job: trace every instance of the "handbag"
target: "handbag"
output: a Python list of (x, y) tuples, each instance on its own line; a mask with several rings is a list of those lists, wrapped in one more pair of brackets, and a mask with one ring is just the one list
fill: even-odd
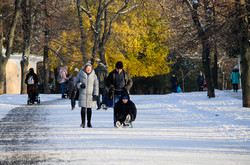
[(72, 89), (71, 98), (73, 100), (78, 100), (79, 98), (79, 91), (75, 86), (73, 90)]

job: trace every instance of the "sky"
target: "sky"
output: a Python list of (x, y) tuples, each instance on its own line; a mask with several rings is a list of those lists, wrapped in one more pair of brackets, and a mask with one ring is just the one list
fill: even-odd
[[(113, 111), (111, 107), (106, 111), (93, 108), (92, 119), (93, 128), (80, 128), (81, 121), (79, 107), (72, 111), (69, 99), (60, 99), (60, 94), (54, 94), (50, 95), (40, 94), (41, 100), (41, 105), (27, 105), (27, 95), (20, 95), (10, 94), (0, 95), (0, 123), (13, 108), (18, 107), (23, 107), (31, 112), (33, 111), (42, 115), (44, 122), (40, 123), (38, 128), (43, 128), (42, 130), (36, 129), (38, 135), (30, 137), (38, 143), (26, 144), (23, 140), (22, 132), (18, 132), (20, 144), (13, 144), (12, 150), (5, 150), (5, 145), (0, 145), (0, 159), (9, 159), (14, 157), (20, 159), (39, 159), (40, 164), (119, 164), (125, 165), (138, 164), (164, 164), (178, 165), (182, 164), (189, 165), (209, 165), (213, 164), (224, 165), (250, 165), (250, 108), (242, 108), (241, 91), (236, 93), (229, 90), (225, 91), (215, 90), (216, 97), (209, 99), (206, 92), (174, 93), (163, 95), (131, 95), (131, 99), (135, 104), (138, 111), (136, 120), (133, 124), (134, 128), (114, 128), (113, 123)], [(8, 142), (8, 137), (2, 139)]]

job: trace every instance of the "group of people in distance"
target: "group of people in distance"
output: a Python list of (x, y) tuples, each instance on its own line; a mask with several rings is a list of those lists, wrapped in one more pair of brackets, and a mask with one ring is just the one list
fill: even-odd
[[(113, 118), (114, 126), (119, 128), (123, 126), (125, 127), (131, 125), (131, 126), (136, 117), (137, 111), (135, 104), (130, 100), (129, 91), (131, 88), (133, 83), (132, 80), (127, 72), (123, 70), (123, 64), (120, 60), (116, 64), (116, 68), (109, 73), (107, 67), (98, 59), (97, 61), (98, 67), (94, 69), (90, 63), (86, 63), (83, 69), (79, 70), (75, 67), (74, 74), (67, 78), (67, 67), (65, 66), (61, 67), (59, 72), (61, 78), (59, 82), (62, 88), (62, 98), (64, 98), (65, 83), (69, 80), (69, 98), (71, 99), (72, 111), (75, 107), (75, 101), (77, 98), (79, 107), (81, 107), (81, 127), (84, 128), (87, 123), (87, 127), (92, 127), (91, 121), (92, 115), (92, 108), (96, 107), (97, 103), (97, 110), (101, 109), (102, 106), (106, 110), (105, 104), (99, 99), (105, 97), (106, 93), (108, 93), (109, 99), (113, 99), (114, 110), (114, 114)], [(74, 92), (78, 90), (78, 95)]]
[[(106, 109), (105, 103), (100, 100), (101, 96), (103, 101), (108, 94), (108, 99), (113, 101), (114, 114), (113, 115), (113, 122), (114, 126), (119, 128), (123, 126), (128, 126), (132, 124), (136, 117), (137, 111), (135, 104), (130, 100), (129, 92), (133, 84), (132, 80), (130, 77), (129, 73), (123, 70), (123, 63), (120, 61), (117, 62), (114, 70), (108, 73), (108, 68), (98, 59), (97, 61), (98, 67), (94, 69), (90, 63), (86, 63), (83, 69), (80, 70), (77, 68), (74, 69), (74, 73), (68, 78), (67, 73), (68, 68), (65, 66), (61, 67), (59, 73), (59, 79), (57, 80), (60, 84), (62, 89), (62, 98), (65, 98), (65, 93), (66, 82), (68, 82), (69, 93), (69, 97), (71, 100), (72, 111), (74, 109), (76, 104), (76, 100), (78, 100), (78, 104), (81, 109), (81, 127), (85, 129), (86, 113), (87, 115), (87, 127), (92, 127), (91, 120), (92, 112), (92, 108), (96, 107), (97, 102), (97, 111), (102, 107)], [(27, 85), (27, 92), (32, 104), (34, 104), (35, 97), (37, 96), (37, 86), (38, 80), (37, 76), (34, 72), (33, 68), (30, 68), (25, 80), (25, 82)], [(236, 65), (233, 70), (230, 78), (233, 85), (233, 91), (236, 92), (238, 91), (238, 85), (240, 82), (240, 76), (238, 66)], [(171, 79), (172, 88), (172, 92), (181, 92), (178, 82), (177, 77), (173, 73)], [(203, 91), (203, 89), (206, 84), (201, 71), (197, 79), (197, 84), (199, 88), (199, 91)]]

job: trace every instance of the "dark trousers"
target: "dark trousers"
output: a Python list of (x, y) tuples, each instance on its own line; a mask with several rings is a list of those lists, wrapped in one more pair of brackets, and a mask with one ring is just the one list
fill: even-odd
[[(85, 125), (85, 118), (86, 114), (85, 116), (86, 112), (86, 108), (84, 107), (82, 107), (81, 110), (81, 116), (82, 124)], [(92, 109), (91, 108), (87, 108), (87, 121), (89, 125), (91, 123)]]
[(238, 90), (238, 84), (233, 84), (233, 88), (234, 92), (237, 92)]
[(101, 103), (102, 105), (101, 99), (100, 99), (102, 95), (102, 101), (105, 96), (103, 95), (104, 93), (104, 88), (99, 88), (99, 93), (97, 101), (97, 106), (99, 110), (101, 107)]
[(37, 94), (36, 92), (29, 92), (28, 95), (31, 102), (33, 104), (36, 98)]

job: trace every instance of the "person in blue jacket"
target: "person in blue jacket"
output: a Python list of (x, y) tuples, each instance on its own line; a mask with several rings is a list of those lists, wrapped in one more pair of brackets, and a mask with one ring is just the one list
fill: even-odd
[(240, 84), (240, 79), (241, 77), (239, 72), (238, 65), (236, 65), (233, 70), (231, 74), (231, 77), (230, 78), (233, 85), (233, 91), (236, 92), (238, 91), (238, 84)]

